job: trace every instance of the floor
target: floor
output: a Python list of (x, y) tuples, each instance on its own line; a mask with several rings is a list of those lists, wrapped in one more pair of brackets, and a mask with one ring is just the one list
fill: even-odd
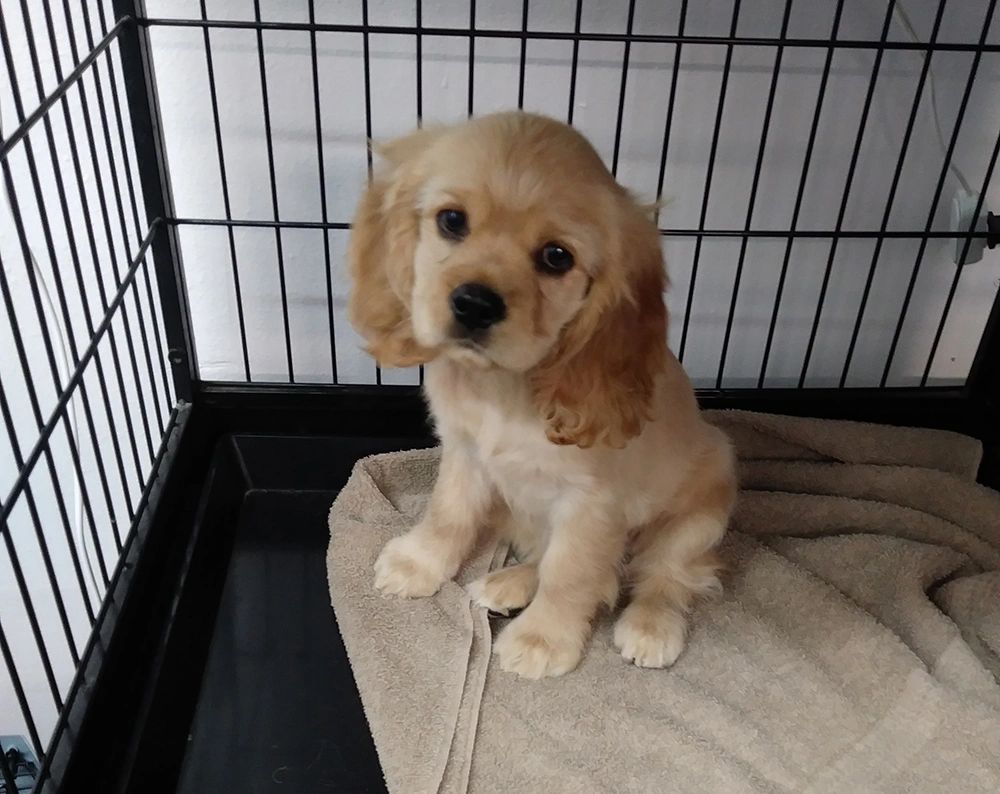
[(329, 601), (325, 557), (329, 537), (326, 519), (335, 491), (249, 491), (245, 499), (177, 791), (191, 794), (209, 792), (384, 792), (384, 782), (345, 651)]

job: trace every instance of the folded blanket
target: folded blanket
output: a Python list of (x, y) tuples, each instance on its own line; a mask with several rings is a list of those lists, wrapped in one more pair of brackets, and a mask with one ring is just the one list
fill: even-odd
[(611, 642), (612, 615), (602, 615), (579, 669), (561, 678), (532, 682), (502, 672), (491, 659), (492, 626), (484, 610), (472, 605), (462, 586), (504, 562), (505, 548), (484, 548), (434, 598), (412, 601), (383, 599), (373, 588), (372, 564), (385, 541), (413, 525), (428, 498), (439, 458), (435, 450), (394, 453), (361, 460), (331, 509), (328, 565), (332, 600), (389, 788), (395, 792), (555, 792), (926, 791), (998, 792), (1000, 782), (1000, 495), (973, 482), (981, 451), (978, 442), (945, 432), (719, 411), (707, 416), (734, 438), (741, 461), (741, 497), (722, 551), (728, 567), (723, 598), (697, 606), (687, 649), (671, 670), (642, 670), (625, 663)]

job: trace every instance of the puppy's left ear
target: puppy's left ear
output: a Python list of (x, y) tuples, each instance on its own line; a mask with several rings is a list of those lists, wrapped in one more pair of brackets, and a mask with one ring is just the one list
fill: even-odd
[(598, 444), (620, 448), (639, 433), (651, 413), (651, 404), (657, 376), (665, 370), (667, 353), (667, 314), (663, 296), (667, 285), (658, 230), (637, 205), (626, 200), (625, 217), (610, 256), (595, 281), (578, 316), (565, 328), (555, 350), (530, 374), (536, 404), (547, 424), (547, 437), (554, 443), (586, 448)]

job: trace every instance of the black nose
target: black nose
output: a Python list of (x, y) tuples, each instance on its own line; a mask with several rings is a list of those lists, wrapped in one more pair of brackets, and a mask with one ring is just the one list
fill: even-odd
[(465, 328), (471, 331), (486, 329), (504, 319), (506, 315), (506, 306), (501, 296), (487, 286), (476, 283), (466, 283), (459, 286), (451, 293), (450, 302), (453, 315), (456, 321)]

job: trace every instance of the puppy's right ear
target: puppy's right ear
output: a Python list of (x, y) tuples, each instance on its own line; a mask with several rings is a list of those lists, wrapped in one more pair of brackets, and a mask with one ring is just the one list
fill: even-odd
[(427, 148), (434, 134), (428, 131), (419, 131), (376, 148), (386, 162), (362, 196), (352, 227), (348, 252), (352, 284), (349, 309), (351, 322), (367, 342), (367, 349), (382, 366), (403, 367), (425, 363), (434, 357), (434, 351), (420, 345), (414, 337), (410, 309), (410, 297), (412, 293), (414, 256), (419, 230), (419, 216), (416, 200), (420, 179), (419, 157)]

